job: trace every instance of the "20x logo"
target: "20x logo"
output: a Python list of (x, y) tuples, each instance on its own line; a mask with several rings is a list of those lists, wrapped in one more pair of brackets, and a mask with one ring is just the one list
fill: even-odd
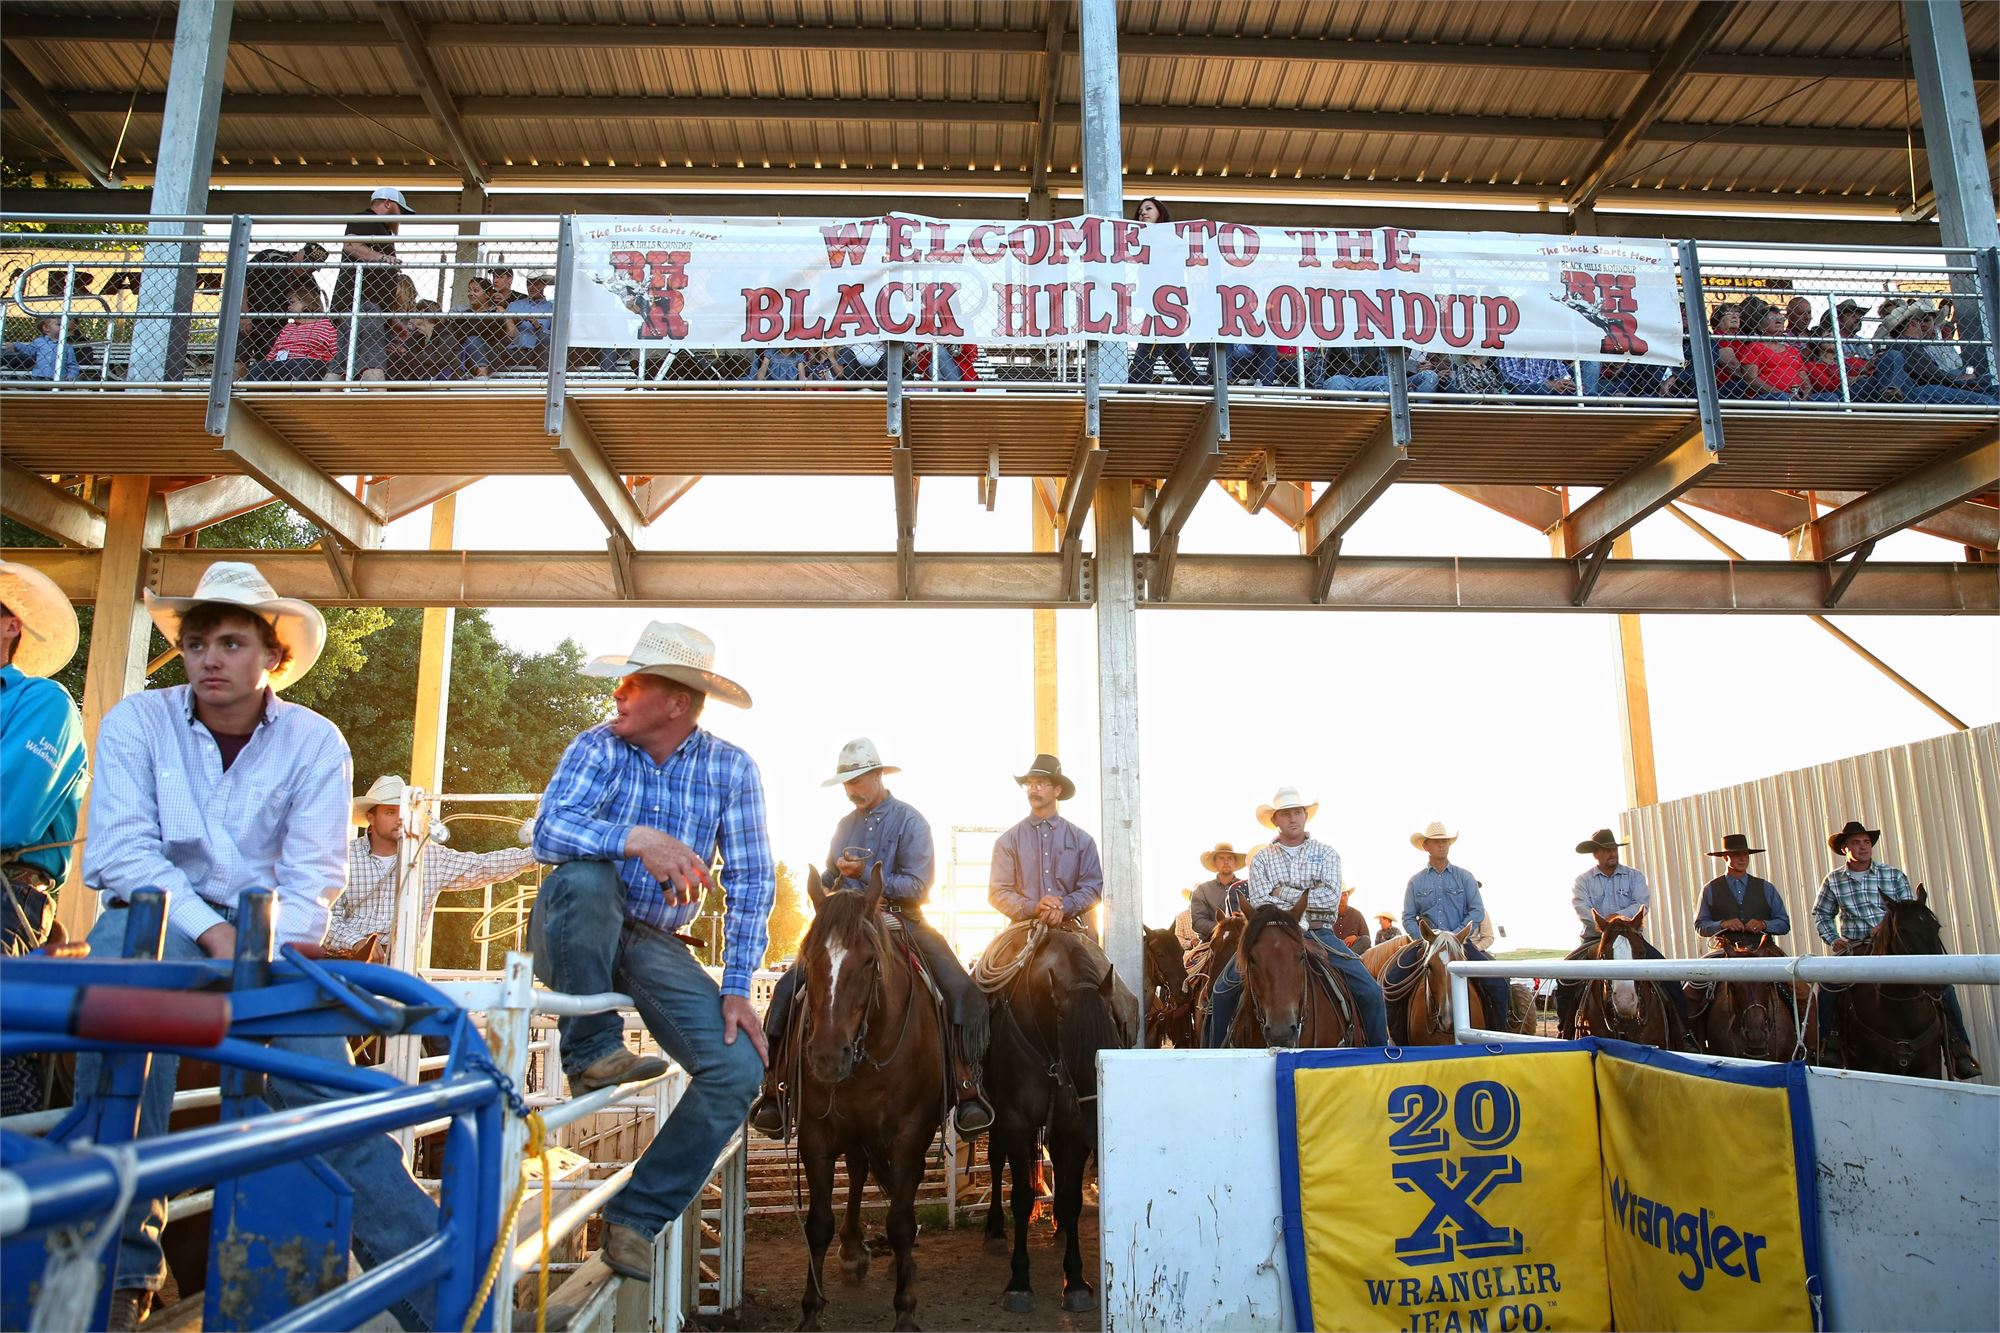
[[(1446, 1093), (1425, 1083), (1395, 1088), (1388, 1096), (1387, 1115), (1398, 1125), (1388, 1140), (1391, 1152), (1408, 1160), (1395, 1162), (1391, 1175), (1400, 1190), (1425, 1196), (1431, 1206), (1416, 1230), (1394, 1242), (1396, 1256), (1409, 1265), (1443, 1264), (1459, 1257), (1490, 1257), (1522, 1253), (1524, 1245), (1520, 1230), (1491, 1224), (1477, 1208), (1501, 1185), (1520, 1182), (1522, 1175), (1520, 1159), (1499, 1152), (1517, 1137), (1521, 1125), (1519, 1099), (1510, 1089), (1492, 1080), (1465, 1084), (1447, 1106)], [(1452, 1133), (1442, 1125), (1449, 1108), (1457, 1137), (1473, 1152), (1452, 1156)]]

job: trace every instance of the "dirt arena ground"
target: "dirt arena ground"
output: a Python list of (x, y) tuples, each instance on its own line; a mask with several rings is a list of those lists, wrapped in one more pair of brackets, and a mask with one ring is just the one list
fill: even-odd
[[(1031, 1277), (1037, 1306), (1032, 1314), (1011, 1314), (1001, 1308), (1000, 1297), (1009, 1275), (1009, 1256), (984, 1251), (983, 1214), (962, 1213), (958, 1231), (943, 1231), (943, 1209), (928, 1209), (915, 1252), (918, 1290), (917, 1322), (924, 1330), (1058, 1330), (1081, 1333), (1101, 1327), (1098, 1311), (1066, 1315), (1061, 1309), (1061, 1254), (1045, 1214), (1034, 1223), (1030, 1241)], [(750, 1218), (746, 1231), (745, 1300), (739, 1327), (746, 1330), (784, 1330), (798, 1327), (805, 1280), (805, 1241), (798, 1222), (789, 1217)], [(827, 1330), (888, 1330), (895, 1323), (893, 1262), (885, 1243), (870, 1246), (875, 1256), (865, 1283), (852, 1287), (841, 1280), (835, 1238), (825, 1268), (828, 1305), (822, 1321)], [(1099, 1241), (1097, 1209), (1087, 1205), (1080, 1221), (1084, 1269), (1091, 1282), (1097, 1282)], [(875, 1210), (867, 1217), (870, 1240), (880, 1240), (881, 1213)]]

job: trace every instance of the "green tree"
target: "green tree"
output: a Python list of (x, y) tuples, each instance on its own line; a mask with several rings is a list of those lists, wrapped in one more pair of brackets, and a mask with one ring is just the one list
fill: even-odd
[(777, 864), (775, 875), (776, 893), (773, 910), (769, 919), (769, 940), (762, 965), (767, 968), (795, 958), (810, 924), (811, 918), (805, 907), (804, 898), (789, 867), (781, 861)]

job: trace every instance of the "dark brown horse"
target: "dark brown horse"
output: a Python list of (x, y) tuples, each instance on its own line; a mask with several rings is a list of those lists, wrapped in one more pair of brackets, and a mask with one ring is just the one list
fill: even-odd
[(1337, 973), (1319, 956), (1320, 946), (1309, 938), (1302, 926), (1309, 890), (1289, 909), (1272, 904), (1257, 908), (1247, 920), (1236, 956), (1245, 992), (1224, 1043), (1231, 1048), (1329, 1048), (1364, 1044), (1354, 1005)]
[(1096, 1308), (1094, 1289), (1084, 1275), (1078, 1231), (1085, 1167), (1098, 1142), (1096, 1053), (1123, 1045), (1112, 1008), (1113, 973), (1082, 935), (1066, 929), (1049, 930), (1026, 964), (993, 997), (993, 1025), (986, 1063), (986, 1086), (997, 1116), (988, 1141), (995, 1185), (985, 1224), (988, 1244), (1006, 1244), (1001, 1185), (1002, 1166), (1012, 1174), (1014, 1229), (1010, 1277), (1001, 1301), (1010, 1313), (1033, 1312), (1028, 1242), (1040, 1134), (1046, 1127), (1053, 1174), (1054, 1217), (1064, 1246), (1064, 1311), (1081, 1312)]
[(1194, 1003), (1188, 992), (1188, 975), (1179, 940), (1172, 929), (1144, 928), (1144, 976), (1147, 994), (1144, 1026), (1145, 1046), (1154, 1050), (1170, 1044), (1175, 1049), (1192, 1049), (1196, 1044), (1193, 1027)]
[[(1698, 1047), (1714, 1055), (1783, 1062), (1816, 1050), (1817, 1026), (1810, 986), (1801, 983), (1752, 981), (1713, 983), (1706, 1004), (1692, 1014), (1693, 1037)], [(1761, 932), (1724, 931), (1715, 937), (1722, 956), (1733, 958), (1782, 957), (1786, 954)]]
[[(1674, 1050), (1688, 1049), (1688, 1036), (1679, 1015), (1667, 999), (1662, 988), (1676, 983), (1594, 980), (1586, 984), (1581, 1007), (1582, 1027), (1589, 1034)], [(1629, 961), (1645, 957), (1643, 927), (1647, 908), (1641, 907), (1632, 917), (1592, 915), (1599, 935), (1595, 952), (1590, 956), (1600, 960)]]
[(833, 1196), (836, 1159), (845, 1158), (850, 1182), (845, 1224), (841, 1231), (841, 1263), (848, 1281), (862, 1281), (870, 1264), (860, 1219), (864, 1189), (872, 1171), (889, 1201), (886, 1230), (895, 1255), (897, 1330), (916, 1329), (913, 1246), (916, 1235), (915, 1197), (943, 1114), (944, 1046), (939, 1009), (911, 962), (914, 952), (879, 913), (883, 890), (882, 865), (875, 864), (867, 893), (821, 890), (816, 869), (806, 877), (816, 914), (798, 953), (801, 976), (793, 1038), (798, 1144), (811, 1198), (805, 1228), (809, 1251), (801, 1330), (818, 1329), (826, 1302), (821, 1276), (825, 1254), (834, 1233)]
[[(1951, 1033), (1945, 1012), (1942, 986), (1856, 983), (1844, 988), (1821, 987), (1827, 1002), (1844, 1004), (1840, 1022), (1842, 1063), (1849, 1069), (1940, 1079), (1949, 1077)], [(1865, 948), (1848, 950), (1849, 954), (1906, 955), (1943, 954), (1941, 924), (1928, 907), (1926, 889), (1920, 884), (1912, 901), (1881, 895), (1887, 914), (1868, 939)]]

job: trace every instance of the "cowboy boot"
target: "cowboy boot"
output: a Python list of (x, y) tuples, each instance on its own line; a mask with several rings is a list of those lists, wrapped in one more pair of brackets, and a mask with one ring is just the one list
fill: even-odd
[(120, 1288), (112, 1292), (106, 1328), (112, 1333), (129, 1333), (142, 1327), (150, 1316), (154, 1295), (151, 1290), (140, 1288)]
[(993, 1111), (982, 1095), (977, 1070), (965, 1056), (962, 1036), (954, 1025), (950, 1042), (951, 1068), (955, 1105), (953, 1115), (954, 1126), (960, 1138), (968, 1139), (984, 1133), (992, 1126), (994, 1119)]
[(1951, 1050), (1954, 1064), (1953, 1075), (1957, 1080), (1976, 1080), (1982, 1077), (1983, 1071), (1967, 1043), (1962, 1040), (1954, 1039)]
[(786, 1118), (783, 1097), (781, 1050), (778, 1043), (773, 1041), (770, 1052), (771, 1059), (764, 1072), (759, 1094), (749, 1110), (749, 1123), (752, 1129), (768, 1138), (783, 1139), (786, 1129)]

